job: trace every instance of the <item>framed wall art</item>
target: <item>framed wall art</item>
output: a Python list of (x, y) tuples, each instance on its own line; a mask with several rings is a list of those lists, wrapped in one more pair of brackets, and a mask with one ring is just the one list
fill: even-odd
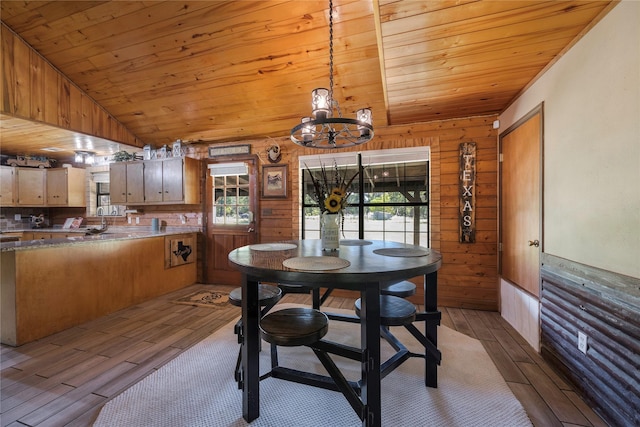
[(287, 198), (287, 165), (265, 165), (262, 169), (262, 198)]

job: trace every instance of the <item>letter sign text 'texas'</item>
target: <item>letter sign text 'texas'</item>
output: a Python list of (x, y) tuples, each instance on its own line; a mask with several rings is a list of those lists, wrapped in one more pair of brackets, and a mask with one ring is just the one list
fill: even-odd
[(460, 167), (459, 188), (460, 202), (459, 200), (460, 243), (475, 243), (475, 192), (476, 170), (476, 145), (474, 142), (460, 143)]

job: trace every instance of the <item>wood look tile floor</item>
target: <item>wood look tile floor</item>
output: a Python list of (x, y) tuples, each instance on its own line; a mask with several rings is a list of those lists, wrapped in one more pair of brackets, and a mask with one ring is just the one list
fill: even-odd
[[(15, 348), (3, 345), (1, 349), (1, 384), (0, 421), (2, 426), (90, 426), (105, 403), (235, 318), (240, 312), (239, 308), (230, 305), (216, 309), (175, 304), (170, 302), (199, 289), (231, 290), (229, 286), (195, 285), (120, 311), (29, 344)], [(442, 307), (442, 324), (481, 341), (514, 394), (521, 402), (535, 426), (607, 426), (566, 382), (553, 371), (498, 313)], [(354, 300), (347, 298), (329, 297), (325, 306), (352, 309)], [(291, 294), (284, 297), (283, 302), (309, 303), (309, 296)]]

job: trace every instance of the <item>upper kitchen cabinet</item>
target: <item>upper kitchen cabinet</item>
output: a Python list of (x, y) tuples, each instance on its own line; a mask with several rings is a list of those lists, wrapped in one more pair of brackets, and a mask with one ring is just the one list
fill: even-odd
[(132, 205), (177, 204), (200, 204), (200, 172), (198, 160), (186, 157), (141, 161), (114, 163), (110, 165), (111, 203)]
[(145, 162), (144, 174), (145, 198), (145, 203), (177, 203), (192, 204), (199, 203), (198, 172), (198, 165), (196, 160), (189, 158), (170, 158), (159, 161), (149, 161)]
[(2, 166), (0, 170), (0, 205), (4, 207), (13, 206), (52, 207), (86, 207), (86, 187), (85, 170), (76, 168), (58, 168), (54, 169), (36, 168), (26, 168)]
[(86, 207), (86, 177), (84, 169), (74, 168), (57, 168), (55, 169), (48, 169), (46, 173), (47, 204), (49, 206)]
[(0, 206), (6, 207), (15, 206), (16, 202), (15, 181), (15, 168), (7, 166), (0, 166)]
[(17, 194), (17, 206), (45, 206), (46, 198), (46, 170), (39, 168), (15, 168), (15, 174)]
[(118, 162), (110, 164), (110, 176), (109, 180), (110, 184), (110, 200), (112, 204), (124, 205), (131, 204), (144, 204), (144, 166), (143, 162)]

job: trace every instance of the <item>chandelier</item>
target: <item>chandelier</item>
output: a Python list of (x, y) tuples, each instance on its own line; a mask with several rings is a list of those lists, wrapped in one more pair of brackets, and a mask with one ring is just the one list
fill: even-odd
[[(303, 117), (300, 123), (291, 130), (291, 140), (299, 146), (324, 149), (351, 147), (362, 144), (372, 140), (374, 134), (371, 109), (365, 107), (356, 111), (356, 119), (343, 118), (339, 104), (333, 97), (333, 7), (332, 0), (329, 1), (329, 39), (330, 67), (329, 71), (330, 79), (329, 89), (323, 88), (317, 88), (312, 91), (312, 117)], [(337, 118), (333, 115), (337, 111)]]

